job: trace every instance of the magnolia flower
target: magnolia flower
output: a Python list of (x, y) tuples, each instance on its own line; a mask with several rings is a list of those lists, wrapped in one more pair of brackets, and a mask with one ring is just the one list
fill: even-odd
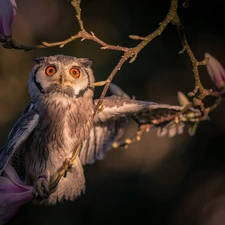
[(27, 185), (26, 185), (21, 181), (16, 172), (11, 165), (8, 164), (0, 177), (0, 184), (1, 182), (0, 189), (0, 225), (4, 224), (12, 218), (18, 211), (22, 206), (24, 204), (29, 202), (33, 200), (34, 196), (32, 192), (34, 188), (34, 187)]
[(15, 0), (1, 0), (0, 5), (0, 42), (6, 42), (6, 38), (11, 38), (12, 36), (12, 24), (14, 19), (16, 15), (16, 11), (17, 7)]
[(221, 89), (225, 87), (225, 70), (218, 60), (208, 53), (205, 53), (205, 58), (209, 58), (209, 60), (206, 65), (207, 70), (209, 74), (217, 89), (221, 90)]

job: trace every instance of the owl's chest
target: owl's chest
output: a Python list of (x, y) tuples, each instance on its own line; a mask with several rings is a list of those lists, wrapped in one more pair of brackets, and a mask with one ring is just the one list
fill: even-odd
[(76, 147), (89, 137), (90, 130), (92, 129), (93, 104), (85, 105), (81, 104), (72, 102), (60, 103), (55, 102), (51, 102), (44, 107), (40, 112), (40, 118), (37, 126), (33, 134), (34, 138), (32, 138), (33, 142), (32, 145), (40, 151), (43, 151), (49, 155), (54, 154), (58, 155), (62, 157), (67, 157), (72, 154), (72, 153)]

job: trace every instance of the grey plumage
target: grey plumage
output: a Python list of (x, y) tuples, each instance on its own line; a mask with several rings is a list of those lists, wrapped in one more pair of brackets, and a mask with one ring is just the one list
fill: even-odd
[[(43, 190), (38, 189), (37, 192), (42, 198), (47, 197), (42, 202), (48, 204), (53, 204), (63, 199), (73, 200), (85, 190), (85, 180), (82, 165), (94, 163), (96, 159), (102, 159), (105, 153), (112, 148), (112, 143), (118, 140), (124, 133), (125, 125), (131, 116), (140, 124), (150, 123), (154, 124), (154, 120), (162, 118), (166, 120), (153, 126), (160, 128), (159, 134), (166, 134), (165, 129), (172, 136), (178, 133), (182, 133), (188, 118), (188, 113), (179, 115), (177, 123), (168, 116), (174, 115), (184, 108), (180, 106), (173, 106), (142, 101), (132, 100), (126, 95), (105, 97), (103, 104), (103, 110), (100, 111), (93, 117), (94, 110), (98, 100), (93, 100), (94, 90), (94, 78), (93, 73), (90, 67), (92, 63), (89, 59), (78, 58), (60, 55), (38, 58), (31, 72), (29, 79), (29, 93), (31, 97), (31, 101), (25, 109), (23, 115), (17, 122), (9, 135), (7, 143), (0, 151), (0, 175), (8, 162), (14, 167), (22, 181), (35, 187), (39, 184)], [(46, 186), (53, 182), (57, 176), (57, 172), (67, 158), (71, 157), (76, 148), (80, 143), (83, 146), (73, 166), (68, 172), (66, 178), (60, 180), (57, 190), (49, 196), (45, 196)], [(199, 116), (199, 111), (188, 109), (198, 116)]]

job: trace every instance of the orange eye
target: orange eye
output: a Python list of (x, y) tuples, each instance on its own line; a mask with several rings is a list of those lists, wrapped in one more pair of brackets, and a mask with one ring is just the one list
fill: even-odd
[(54, 75), (57, 71), (58, 70), (54, 67), (56, 66), (48, 66), (45, 71), (46, 75), (50, 76)]
[(78, 68), (72, 67), (69, 72), (70, 72), (71, 75), (75, 78), (79, 78), (80, 76), (80, 70)]

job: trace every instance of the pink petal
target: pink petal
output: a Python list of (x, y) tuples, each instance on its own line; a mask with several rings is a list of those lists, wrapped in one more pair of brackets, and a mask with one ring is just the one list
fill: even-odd
[(208, 63), (206, 65), (207, 70), (212, 80), (217, 88), (220, 89), (224, 87), (225, 85), (225, 70), (218, 60), (208, 53), (205, 53), (205, 58), (208, 57), (209, 59)]
[(16, 15), (16, 11), (17, 7), (15, 0), (1, 0), (0, 15), (0, 41), (3, 42), (4, 42), (6, 38), (8, 38), (12, 37), (12, 24)]
[(22, 206), (24, 204), (29, 202), (33, 200), (34, 197), (32, 193), (33, 189), (33, 187), (25, 184), (20, 180), (16, 172), (11, 165), (8, 164), (0, 177), (0, 225), (2, 225), (11, 219), (18, 211)]

